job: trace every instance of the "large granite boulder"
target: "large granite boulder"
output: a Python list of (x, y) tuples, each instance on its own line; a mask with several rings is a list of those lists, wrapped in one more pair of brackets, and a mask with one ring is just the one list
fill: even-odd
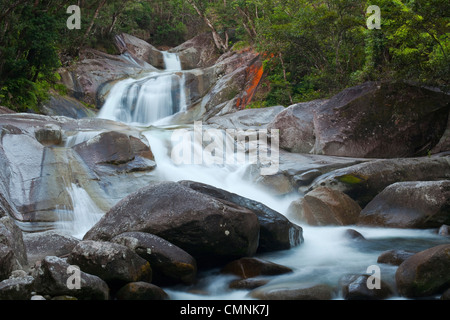
[(149, 262), (152, 268), (152, 282), (159, 285), (176, 284), (181, 283), (188, 284), (192, 284), (196, 281), (197, 271), (197, 264), (195, 259), (189, 254), (180, 248), (165, 240), (153, 234), (142, 232), (125, 232), (111, 239), (111, 242), (117, 243), (126, 246), (135, 252), (140, 256)]
[(314, 129), (314, 112), (327, 101), (325, 100), (315, 100), (308, 102), (300, 103), (290, 106), (278, 114), (268, 125), (268, 130), (276, 129), (280, 129), (280, 148), (296, 153), (311, 153), (314, 147), (316, 139)]
[(179, 183), (204, 194), (214, 197), (220, 200), (228, 201), (252, 211), (257, 215), (260, 229), (258, 252), (264, 252), (289, 249), (298, 245), (303, 242), (302, 228), (289, 221), (285, 216), (257, 201), (246, 198), (234, 193), (202, 183), (191, 181), (180, 181)]
[(319, 187), (306, 194), (305, 196), (293, 202), (288, 209), (288, 214), (299, 221), (303, 221), (310, 225), (322, 226), (325, 225), (350, 225), (355, 224), (358, 220), (361, 210), (360, 206), (352, 199), (347, 195), (337, 190), (325, 187)]
[(359, 221), (360, 225), (389, 227), (404, 228), (438, 228), (443, 224), (450, 224), (450, 180), (441, 180), (439, 181), (427, 181), (399, 182), (388, 186), (379, 194), (362, 210)]
[(419, 181), (433, 181), (450, 179), (450, 157), (445, 156), (441, 157), (426, 157), (412, 158), (382, 159), (365, 162), (331, 171), (317, 178), (310, 186), (310, 190), (324, 186), (344, 192), (357, 202), (363, 208), (378, 194), (388, 186), (396, 182)]
[(39, 231), (51, 229), (55, 221), (74, 220), (73, 213), (79, 200), (92, 203), (91, 213), (103, 214), (117, 202), (135, 189), (137, 185), (147, 185), (153, 178), (145, 174), (156, 168), (152, 153), (147, 139), (137, 130), (126, 125), (108, 120), (90, 118), (78, 119), (30, 114), (6, 114), (0, 116), (0, 216), (6, 215), (14, 218), (24, 231)]
[(450, 285), (450, 274), (448, 271), (450, 268), (450, 244), (445, 244), (430, 248), (415, 254), (403, 262), (398, 268), (395, 275), (397, 289), (401, 295), (410, 298), (431, 296), (436, 294), (443, 293)]
[(346, 89), (335, 96), (318, 108), (314, 118), (315, 141), (314, 153), (319, 154), (342, 156), (374, 158), (389, 158), (419, 156), (426, 155), (440, 140), (446, 128), (450, 107), (449, 95), (404, 83), (387, 82), (383, 83), (368, 82), (361, 85)]
[(154, 234), (170, 242), (184, 250), (193, 256), (199, 264), (216, 264), (245, 256), (252, 256), (257, 251), (260, 227), (257, 216), (251, 211), (227, 201), (223, 201), (201, 193), (175, 182), (161, 182), (141, 189), (131, 194), (122, 200), (103, 216), (101, 220), (86, 233), (84, 240), (101, 240), (106, 241), (119, 234), (131, 231), (140, 231)]

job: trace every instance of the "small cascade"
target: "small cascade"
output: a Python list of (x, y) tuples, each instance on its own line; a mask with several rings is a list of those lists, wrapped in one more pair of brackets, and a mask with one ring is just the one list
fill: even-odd
[(118, 82), (112, 89), (105, 103), (97, 117), (137, 125), (149, 125), (174, 114), (186, 110), (185, 78), (178, 55), (174, 53), (163, 52), (163, 56), (166, 70), (162, 72), (153, 72), (142, 78), (138, 79), (128, 79)]
[(71, 182), (71, 185), (66, 188), (72, 203), (72, 208), (66, 208), (59, 210), (60, 218), (60, 230), (61, 230), (81, 239), (88, 230), (99, 221), (104, 214), (97, 206), (85, 189)]

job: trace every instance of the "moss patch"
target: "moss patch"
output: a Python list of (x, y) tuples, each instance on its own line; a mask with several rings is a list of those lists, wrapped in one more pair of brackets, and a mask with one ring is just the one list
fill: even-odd
[(338, 179), (337, 180), (343, 183), (354, 185), (356, 184), (360, 184), (367, 181), (368, 179), (367, 177), (362, 175), (356, 174), (347, 174), (336, 178)]

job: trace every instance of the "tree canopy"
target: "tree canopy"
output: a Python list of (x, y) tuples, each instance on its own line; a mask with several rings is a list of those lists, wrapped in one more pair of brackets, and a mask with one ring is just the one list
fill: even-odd
[[(347, 87), (369, 80), (407, 80), (448, 90), (450, 69), (449, 50), (450, 7), (447, 0), (199, 0), (80, 0), (73, 2), (81, 8), (81, 29), (69, 30), (65, 24), (69, 16), (66, 12), (68, 5), (55, 0), (3, 0), (0, 4), (0, 104), (17, 110), (36, 109), (37, 105), (46, 99), (48, 90), (58, 83), (57, 69), (62, 65), (69, 65), (76, 60), (81, 48), (90, 46), (114, 54), (113, 35), (122, 32), (130, 33), (157, 46), (175, 46), (203, 32), (212, 32), (218, 50), (222, 52), (244, 48), (253, 48), (264, 58), (265, 81), (265, 95), (261, 97), (258, 106), (283, 105), (329, 96)], [(366, 22), (369, 16), (366, 9), (371, 5), (377, 5), (381, 12), (381, 29), (368, 29)]]

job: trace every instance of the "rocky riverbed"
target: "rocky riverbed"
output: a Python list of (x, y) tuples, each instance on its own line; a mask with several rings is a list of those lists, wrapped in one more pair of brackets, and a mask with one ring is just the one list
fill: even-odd
[[(165, 299), (301, 299), (450, 299), (450, 185), (449, 94), (404, 83), (367, 83), (347, 89), (330, 99), (264, 109), (239, 109), (254, 93), (254, 80), (261, 65), (259, 57), (249, 50), (219, 56), (211, 48), (211, 39), (203, 35), (170, 51), (179, 55), (186, 77), (187, 109), (169, 117), (163, 126), (136, 125), (86, 116), (86, 109), (56, 97), (46, 115), (16, 114), (2, 108), (0, 118), (0, 300), (50, 299), (123, 300)], [(275, 174), (261, 175), (261, 163), (238, 165), (174, 165), (169, 154), (174, 146), (171, 136), (178, 127), (192, 134), (194, 121), (202, 121), (202, 130), (245, 130), (252, 135), (267, 131), (272, 149), (277, 148), (275, 130), (279, 130), (279, 163)], [(129, 76), (157, 70), (163, 62), (160, 50), (128, 35), (122, 35), (117, 41), (122, 53), (119, 57), (89, 51), (75, 69), (60, 71), (74, 98), (101, 106), (116, 82)], [(65, 110), (63, 115), (55, 115), (56, 110)], [(54, 106), (65, 101), (63, 109)], [(79, 107), (81, 112), (66, 112)], [(249, 146), (240, 149), (249, 154)], [(201, 140), (198, 148), (205, 148)]]

